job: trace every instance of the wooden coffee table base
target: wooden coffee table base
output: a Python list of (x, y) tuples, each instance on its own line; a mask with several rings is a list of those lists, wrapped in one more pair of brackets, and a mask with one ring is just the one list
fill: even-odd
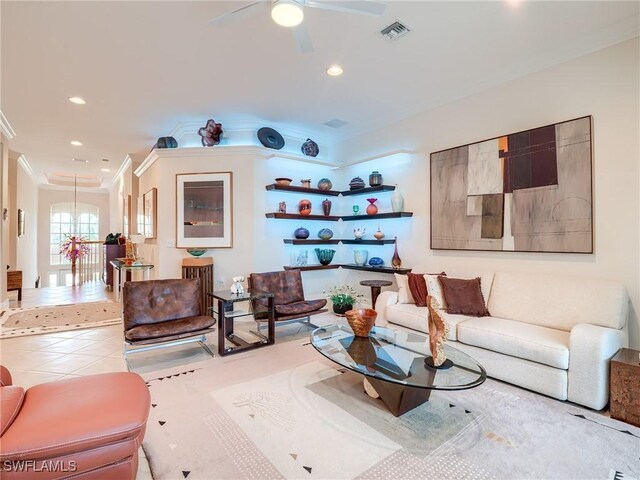
[(374, 398), (378, 398), (367, 389), (367, 381), (394, 416), (398, 417), (428, 401), (431, 393), (431, 389), (423, 388), (410, 387), (380, 380), (370, 377), (364, 377), (365, 387), (365, 392)]

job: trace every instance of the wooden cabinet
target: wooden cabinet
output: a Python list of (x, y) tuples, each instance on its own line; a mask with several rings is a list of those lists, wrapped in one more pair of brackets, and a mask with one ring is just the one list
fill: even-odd
[[(126, 256), (126, 244), (103, 244), (104, 260), (104, 264), (103, 279), (106, 285), (113, 287), (113, 269), (109, 262), (118, 258), (122, 258)], [(127, 280), (130, 280), (130, 271), (127, 274)]]
[(11, 291), (18, 290), (18, 301), (22, 301), (22, 271), (7, 271), (7, 291)]
[(212, 315), (213, 311), (214, 301), (213, 297), (209, 294), (214, 291), (214, 270), (212, 257), (192, 257), (188, 258), (184, 258), (182, 262), (182, 278), (200, 278), (201, 315)]

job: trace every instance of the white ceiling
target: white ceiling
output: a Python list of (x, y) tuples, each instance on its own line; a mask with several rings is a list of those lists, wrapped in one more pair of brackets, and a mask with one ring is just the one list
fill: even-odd
[[(506, 2), (389, 2), (382, 18), (306, 8), (304, 20), (316, 49), (312, 54), (298, 53), (288, 30), (273, 23), (264, 9), (222, 27), (210, 24), (209, 19), (240, 6), (243, 2), (31, 2), (1, 1), (1, 71), (0, 108), (18, 135), (9, 143), (12, 150), (25, 154), (37, 174), (64, 172), (102, 176), (106, 186), (128, 152), (148, 152), (159, 136), (167, 135), (181, 122), (202, 122), (211, 117), (222, 123), (258, 120), (258, 124), (288, 125), (324, 142), (337, 141), (541, 69), (638, 36), (640, 2), (545, 2), (523, 1), (515, 8)], [(376, 33), (397, 19), (406, 23), (412, 30), (408, 36), (390, 44)], [(341, 63), (346, 71), (341, 78), (329, 78), (324, 71), (332, 63)], [(336, 117), (350, 123), (338, 130), (321, 124)], [(89, 104), (77, 107), (66, 100), (73, 95), (83, 96)], [(102, 173), (102, 158), (110, 159), (111, 174)], [(87, 159), (89, 164), (72, 163), (71, 157)], [(83, 141), (83, 147), (70, 146), (71, 139)]]

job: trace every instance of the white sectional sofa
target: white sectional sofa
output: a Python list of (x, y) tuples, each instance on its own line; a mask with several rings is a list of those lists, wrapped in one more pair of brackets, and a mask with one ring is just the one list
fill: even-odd
[[(516, 273), (497, 273), (477, 275), (449, 275), (461, 278), (480, 277), (483, 294), (491, 317), (471, 317), (442, 313), (449, 326), (448, 344), (470, 355), (485, 367), (489, 376), (562, 400), (567, 400), (598, 410), (606, 406), (609, 395), (609, 359), (622, 347), (628, 346), (628, 296), (624, 286), (616, 282), (551, 275)], [(375, 308), (378, 313), (376, 324), (383, 326), (388, 322), (427, 333), (427, 308), (410, 303), (398, 303), (398, 292), (384, 291), (378, 297)]]

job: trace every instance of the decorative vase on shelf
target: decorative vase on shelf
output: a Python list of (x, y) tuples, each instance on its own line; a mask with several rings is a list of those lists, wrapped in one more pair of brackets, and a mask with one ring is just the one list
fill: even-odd
[(302, 179), (300, 180), (302, 188), (310, 188), (311, 184), (311, 179)]
[(333, 231), (327, 228), (322, 228), (318, 233), (318, 237), (322, 240), (330, 240), (333, 236)]
[(402, 212), (404, 209), (404, 199), (396, 184), (394, 192), (391, 197), (391, 201), (392, 211), (395, 213)]
[(312, 205), (310, 200), (304, 199), (299, 202), (298, 206), (298, 210), (300, 215), (310, 215), (311, 213)]
[(319, 148), (316, 142), (315, 142), (309, 138), (307, 138), (307, 140), (303, 143), (301, 147), (301, 151), (304, 155), (308, 156), (315, 157), (317, 156), (319, 152)]
[(315, 252), (317, 256), (319, 263), (323, 265), (327, 265), (331, 263), (332, 260), (335, 253), (335, 250), (331, 249), (325, 249), (315, 248)]
[(397, 237), (394, 237), (394, 253), (391, 262), (391, 264), (394, 269), (398, 269), (401, 268), (402, 264), (401, 258), (399, 256), (397, 246)]
[(326, 191), (331, 189), (332, 187), (332, 182), (327, 178), (323, 178), (318, 182), (317, 187), (318, 189)]
[(361, 240), (365, 234), (366, 230), (366, 228), (356, 228), (352, 230), (355, 238), (355, 240)]
[(354, 261), (356, 265), (361, 266), (365, 266), (367, 262), (368, 258), (368, 251), (366, 250), (354, 250)]
[(323, 201), (322, 202), (322, 207), (324, 216), (329, 216), (331, 211), (332, 202), (330, 200), (326, 199)]
[(373, 236), (374, 236), (376, 240), (380, 240), (384, 238), (384, 233), (380, 230), (380, 226), (378, 224), (378, 228), (376, 232), (374, 232)]
[(294, 231), (294, 237), (297, 239), (307, 239), (309, 236), (309, 230), (303, 227), (300, 227)]
[(373, 171), (369, 176), (369, 185), (372, 187), (378, 186), (382, 185), (383, 179), (382, 175), (377, 171)]
[(374, 215), (378, 213), (378, 207), (374, 204), (377, 200), (377, 198), (369, 198), (366, 200), (370, 203), (369, 204), (366, 209), (366, 213), (369, 215)]

